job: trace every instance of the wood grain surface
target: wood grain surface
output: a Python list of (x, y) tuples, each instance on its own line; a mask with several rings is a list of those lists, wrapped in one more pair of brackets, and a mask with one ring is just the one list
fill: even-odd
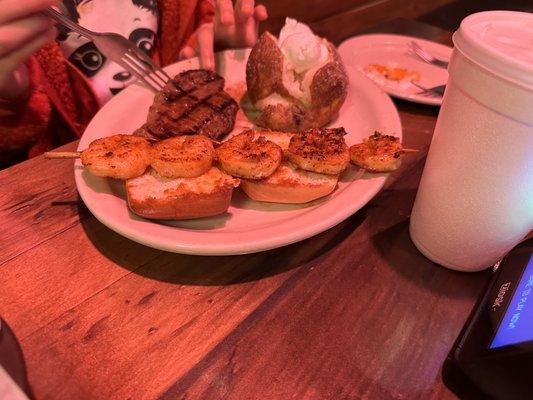
[[(0, 316), (8, 322), (21, 345), (33, 394), (36, 399), (413, 399), (451, 399), (456, 397), (443, 385), (440, 373), (442, 363), (466, 319), (489, 274), (461, 274), (436, 266), (416, 251), (408, 236), (409, 216), (435, 123), (438, 108), (397, 101), (404, 131), (404, 144), (421, 151), (406, 158), (400, 170), (394, 173), (383, 190), (365, 208), (332, 229), (300, 243), (257, 254), (227, 257), (201, 257), (166, 253), (137, 244), (114, 233), (93, 218), (76, 195), (71, 160), (48, 161), (39, 157), (0, 172)], [(374, 30), (413, 34), (444, 42), (449, 41), (449, 33), (418, 23), (400, 20)], [(335, 37), (333, 26), (322, 26), (337, 43), (348, 34), (346, 25)], [(76, 142), (63, 147), (63, 151), (76, 149)]]

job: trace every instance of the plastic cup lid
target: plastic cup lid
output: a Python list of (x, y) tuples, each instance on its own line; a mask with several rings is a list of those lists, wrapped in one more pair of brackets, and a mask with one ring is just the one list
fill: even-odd
[(489, 11), (472, 14), (462, 21), (459, 29), (453, 36), (454, 45), (467, 57), (478, 64), (504, 78), (525, 86), (533, 86), (533, 14), (524, 12), (500, 11)]

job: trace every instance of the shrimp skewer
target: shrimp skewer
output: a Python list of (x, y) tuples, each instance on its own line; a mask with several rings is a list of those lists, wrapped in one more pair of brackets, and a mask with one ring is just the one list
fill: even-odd
[(264, 179), (271, 175), (279, 166), (284, 156), (298, 168), (313, 172), (334, 175), (341, 173), (347, 166), (350, 161), (357, 166), (371, 172), (390, 172), (399, 168), (402, 154), (418, 151), (403, 148), (398, 138), (376, 132), (361, 143), (348, 148), (343, 138), (344, 128), (335, 129), (312, 129), (299, 134), (284, 134), (280, 142), (280, 133), (274, 132), (256, 132), (248, 130), (220, 144), (215, 150), (212, 141), (201, 135), (182, 136), (166, 139), (151, 145), (146, 138), (129, 135), (116, 135), (95, 140), (83, 152), (45, 152), (45, 158), (80, 158), (85, 168), (93, 175), (118, 179), (129, 179), (142, 175), (149, 165), (162, 176), (170, 178), (190, 178), (200, 176), (211, 168), (213, 162), (216, 157), (221, 167), (227, 174), (246, 179)]
[(313, 172), (333, 175), (338, 174), (345, 170), (348, 165), (350, 160), (348, 148), (343, 137), (346, 132), (341, 128), (333, 129), (310, 129), (300, 134), (296, 134), (291, 138), (287, 154), (288, 159), (302, 169)]
[(70, 151), (60, 152), (53, 151), (51, 152), (45, 152), (43, 156), (47, 159), (71, 159), (80, 158), (81, 156), (81, 152), (68, 152)]
[(88, 148), (81, 153), (81, 161), (85, 168), (93, 175), (118, 179), (128, 179), (142, 175), (146, 169), (150, 164), (150, 144), (145, 138), (128, 135), (115, 135), (95, 140), (91, 143)]
[(376, 131), (373, 135), (365, 139), (362, 143), (354, 145), (350, 147), (350, 159), (353, 164), (361, 168), (371, 172), (390, 172), (398, 169), (401, 163), (401, 156), (405, 153), (416, 152), (416, 150), (408, 149), (403, 148), (399, 138), (389, 135), (384, 135)]
[(63, 159), (68, 158), (80, 158), (84, 167), (93, 175), (124, 180), (141, 176), (150, 165), (162, 176), (172, 178), (184, 178), (200, 176), (211, 168), (214, 156), (214, 151), (212, 143), (208, 138), (198, 135), (175, 137), (161, 141), (152, 146), (148, 140), (142, 137), (131, 135), (116, 135), (95, 140), (90, 143), (87, 149), (81, 152), (45, 152), (45, 158)]
[(118, 179), (129, 179), (142, 175), (146, 169), (150, 164), (150, 145), (146, 139), (139, 137), (127, 135), (116, 135), (99, 139), (90, 143), (89, 147), (85, 150), (81, 152), (45, 152), (44, 157), (50, 159), (57, 159), (80, 158), (85, 168), (93, 175)]
[(216, 150), (217, 157), (221, 167), (225, 172), (235, 177), (247, 179), (263, 179), (271, 175), (278, 167), (281, 163), (282, 159), (282, 150), (278, 145), (268, 140), (261, 136), (254, 140), (254, 131), (248, 130), (222, 143)]

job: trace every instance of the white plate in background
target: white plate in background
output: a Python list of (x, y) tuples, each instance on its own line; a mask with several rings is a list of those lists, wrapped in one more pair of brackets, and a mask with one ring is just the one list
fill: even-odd
[[(435, 57), (444, 61), (449, 61), (452, 53), (452, 48), (438, 43), (414, 37), (388, 34), (372, 34), (352, 37), (341, 43), (339, 50), (340, 55), (348, 69), (354, 68), (364, 73), (364, 68), (370, 64), (380, 64), (389, 67), (399, 67), (420, 73), (419, 85), (428, 88), (446, 84), (448, 79), (448, 73), (446, 69), (429, 64), (409, 53), (408, 43), (414, 41)], [(406, 82), (397, 83), (384, 78), (378, 80), (370, 78), (388, 94), (398, 98), (423, 104), (438, 105), (442, 104), (442, 97), (435, 98), (419, 95), (420, 89)]]

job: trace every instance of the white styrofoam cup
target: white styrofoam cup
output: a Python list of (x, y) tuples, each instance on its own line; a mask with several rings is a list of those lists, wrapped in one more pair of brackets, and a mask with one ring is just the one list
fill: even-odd
[(507, 11), (490, 11), (470, 15), (462, 21), (460, 28), (453, 36), (455, 46), (449, 68), (449, 79), (434, 134), (411, 216), (410, 235), (417, 248), (431, 260), (446, 267), (463, 271), (478, 271), (493, 265), (533, 229), (533, 14)]

